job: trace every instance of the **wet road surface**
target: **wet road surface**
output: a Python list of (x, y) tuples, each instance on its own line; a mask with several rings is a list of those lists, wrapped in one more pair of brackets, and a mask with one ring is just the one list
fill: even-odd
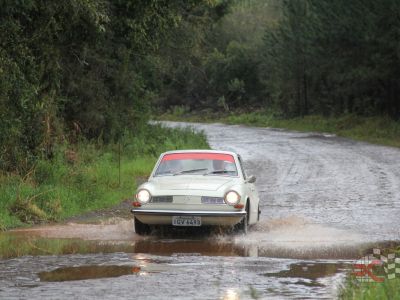
[[(243, 157), (248, 174), (256, 175), (262, 213), (260, 223), (252, 228), (247, 236), (222, 234), (215, 232), (198, 234), (177, 232), (169, 235), (140, 237), (134, 234), (131, 221), (121, 218), (114, 218), (93, 224), (73, 223), (20, 230), (3, 234), (0, 238), (13, 245), (13, 250), (0, 260), (0, 299), (67, 299), (71, 298), (88, 299), (98, 298), (109, 299), (123, 298), (148, 299), (330, 299), (335, 297), (338, 287), (356, 259), (376, 247), (383, 247), (391, 241), (400, 241), (400, 192), (400, 149), (373, 145), (321, 134), (289, 132), (281, 130), (217, 124), (189, 124), (195, 128), (205, 132), (212, 148), (237, 152)], [(188, 124), (166, 122), (167, 126), (187, 126)]]

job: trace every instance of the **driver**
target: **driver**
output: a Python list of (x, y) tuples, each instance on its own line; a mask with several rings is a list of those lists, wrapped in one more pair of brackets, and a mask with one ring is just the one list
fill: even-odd
[(225, 162), (222, 160), (213, 160), (213, 171), (224, 171), (225, 169)]

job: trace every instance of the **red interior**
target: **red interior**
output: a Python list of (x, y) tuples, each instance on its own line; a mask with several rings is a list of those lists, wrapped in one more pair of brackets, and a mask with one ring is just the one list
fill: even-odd
[(234, 159), (232, 155), (227, 154), (213, 153), (174, 153), (172, 154), (167, 154), (163, 156), (162, 161), (173, 160), (187, 160), (191, 159), (192, 160), (217, 160), (228, 161), (233, 163)]

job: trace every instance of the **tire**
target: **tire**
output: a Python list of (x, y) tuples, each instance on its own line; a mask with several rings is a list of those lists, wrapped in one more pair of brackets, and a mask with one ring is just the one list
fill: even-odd
[(249, 201), (248, 199), (246, 206), (246, 215), (241, 221), (241, 222), (236, 225), (235, 226), (235, 232), (240, 233), (246, 235), (248, 231), (249, 215)]
[(143, 235), (150, 234), (150, 226), (141, 222), (136, 218), (134, 218), (134, 225), (135, 233), (139, 235)]

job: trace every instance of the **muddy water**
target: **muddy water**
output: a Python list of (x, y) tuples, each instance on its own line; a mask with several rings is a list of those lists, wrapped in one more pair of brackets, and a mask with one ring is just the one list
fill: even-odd
[[(372, 247), (386, 247), (399, 242), (400, 214), (400, 151), (397, 149), (360, 143), (327, 135), (290, 132), (277, 130), (215, 124), (205, 125), (191, 124), (206, 133), (211, 146), (216, 149), (236, 151), (244, 158), (248, 172), (257, 176), (257, 185), (261, 197), (262, 221), (252, 228), (247, 236), (227, 235), (217, 232), (174, 232), (167, 235), (136, 236), (132, 230), (132, 222), (123, 218), (113, 218), (90, 224), (73, 223), (14, 231), (0, 236), (0, 250), (4, 244), (11, 245), (12, 251), (0, 253), (0, 299), (65, 299), (70, 298), (91, 299), (95, 298), (108, 299), (127, 298), (152, 299), (330, 299), (335, 297), (339, 286), (355, 259), (370, 251)], [(167, 123), (168, 126), (183, 126), (177, 123)]]
[[(90, 299), (98, 298), (105, 299), (129, 298), (148, 299), (205, 299), (300, 298), (331, 298), (336, 292), (337, 285), (351, 266), (352, 259), (358, 257), (358, 248), (323, 251), (291, 251), (271, 247), (243, 242), (244, 236), (226, 236), (214, 234), (191, 234), (179, 232), (174, 238), (162, 237), (156, 235), (130, 240), (81, 240), (79, 244), (76, 239), (68, 240), (51, 239), (55, 243), (62, 243), (63, 247), (45, 255), (25, 255), (9, 259), (0, 260), (0, 299), (36, 299), (43, 298), (56, 299), (77, 298)], [(22, 237), (34, 246), (33, 250), (41, 247), (39, 236), (25, 235), (20, 232), (18, 238)], [(333, 260), (326, 253), (341, 258)], [(21, 240), (20, 245), (24, 246)]]

